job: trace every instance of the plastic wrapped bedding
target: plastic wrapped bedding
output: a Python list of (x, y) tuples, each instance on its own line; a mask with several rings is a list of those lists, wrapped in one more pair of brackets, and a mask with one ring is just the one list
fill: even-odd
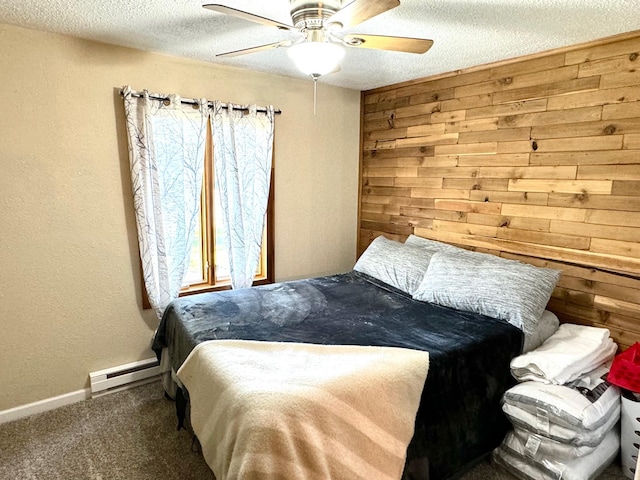
[(610, 384), (604, 380), (609, 370), (608, 366), (604, 365), (566, 385), (545, 384), (533, 381), (524, 382), (509, 389), (505, 394), (503, 400), (507, 403), (533, 415), (537, 415), (541, 411), (546, 412), (549, 422), (569, 428), (578, 428), (588, 430), (593, 430), (607, 423), (620, 407), (620, 391), (618, 387)]
[(493, 452), (493, 461), (520, 479), (529, 480), (595, 480), (617, 456), (620, 443), (619, 435), (616, 429), (611, 429), (599, 444), (590, 454), (572, 460), (562, 461), (557, 461), (546, 458), (535, 450), (535, 445), (523, 443), (513, 432), (508, 433), (502, 445)]
[(620, 408), (619, 404), (604, 424), (597, 428), (590, 430), (573, 426), (569, 427), (555, 424), (550, 421), (547, 410), (540, 409), (536, 414), (532, 414), (518, 407), (504, 403), (502, 409), (513, 425), (557, 441), (570, 444), (576, 446), (595, 446), (599, 444), (605, 436), (616, 424), (620, 417)]
[(549, 438), (531, 432), (519, 427), (514, 427), (513, 433), (522, 444), (529, 446), (529, 448), (542, 458), (552, 458), (558, 460), (569, 460), (591, 454), (598, 446), (577, 446), (553, 440)]

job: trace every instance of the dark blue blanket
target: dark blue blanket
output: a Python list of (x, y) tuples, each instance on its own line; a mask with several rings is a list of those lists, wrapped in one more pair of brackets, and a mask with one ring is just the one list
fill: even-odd
[(438, 480), (452, 478), (462, 473), (476, 460), (489, 452), (501, 442), (509, 425), (500, 408), (501, 395), (513, 384), (509, 369), (510, 360), (520, 353), (523, 339), (522, 332), (504, 321), (413, 300), (405, 294), (359, 272), (282, 283), (241, 290), (234, 290), (183, 297), (171, 303), (165, 312), (153, 342), (153, 349), (158, 353), (167, 346), (173, 368), (178, 369), (195, 345), (205, 340), (230, 339), (401, 347), (429, 351), (430, 367), (416, 420), (416, 430), (408, 451), (404, 478)]

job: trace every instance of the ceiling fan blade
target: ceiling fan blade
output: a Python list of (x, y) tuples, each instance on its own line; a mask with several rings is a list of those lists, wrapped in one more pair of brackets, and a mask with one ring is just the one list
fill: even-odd
[(278, 28), (284, 30), (295, 30), (294, 26), (289, 25), (270, 19), (244, 11), (218, 4), (204, 4), (203, 8), (228, 15), (258, 23), (264, 25)]
[(281, 41), (275, 43), (267, 44), (254, 47), (228, 52), (215, 55), (218, 57), (222, 57), (229, 58), (233, 57), (267, 50), (282, 47), (288, 47), (293, 43), (290, 41)]
[(328, 25), (333, 24), (339, 24), (344, 28), (348, 28), (354, 26), (400, 5), (400, 0), (354, 0), (346, 5), (324, 22)]
[(357, 34), (349, 34), (344, 36), (343, 41), (345, 45), (352, 47), (374, 49), (389, 50), (410, 53), (422, 54), (429, 50), (433, 44), (433, 40), (403, 37)]

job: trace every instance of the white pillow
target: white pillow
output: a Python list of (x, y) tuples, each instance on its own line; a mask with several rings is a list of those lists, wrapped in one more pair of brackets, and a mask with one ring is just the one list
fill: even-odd
[(559, 326), (559, 319), (554, 313), (548, 310), (545, 310), (532, 333), (525, 335), (524, 342), (523, 353), (525, 353), (535, 349), (542, 345), (546, 340), (558, 330)]
[(356, 271), (364, 273), (400, 290), (412, 295), (422, 280), (427, 269), (431, 255), (422, 248), (412, 245), (408, 245), (379, 236), (375, 238), (358, 260), (354, 267)]
[(449, 244), (433, 240), (428, 239), (411, 234), (406, 240), (405, 243), (407, 245), (412, 245), (420, 247), (432, 252), (433, 253), (444, 250), (463, 250), (463, 249)]
[(531, 265), (487, 254), (460, 249), (452, 250), (447, 249), (434, 253), (428, 266), (427, 273), (413, 296), (417, 300), (435, 303), (460, 310), (474, 312), (505, 320), (529, 334), (533, 332), (544, 311), (553, 290), (560, 276), (560, 271)]

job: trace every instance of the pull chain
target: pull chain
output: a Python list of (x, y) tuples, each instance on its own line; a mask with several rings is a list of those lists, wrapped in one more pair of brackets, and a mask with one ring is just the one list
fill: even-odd
[(317, 81), (320, 76), (321, 75), (315, 74), (311, 74), (312, 77), (314, 82), (314, 89), (313, 94), (314, 92), (313, 101), (313, 113), (315, 117), (317, 109), (317, 107), (316, 109), (317, 103)]

